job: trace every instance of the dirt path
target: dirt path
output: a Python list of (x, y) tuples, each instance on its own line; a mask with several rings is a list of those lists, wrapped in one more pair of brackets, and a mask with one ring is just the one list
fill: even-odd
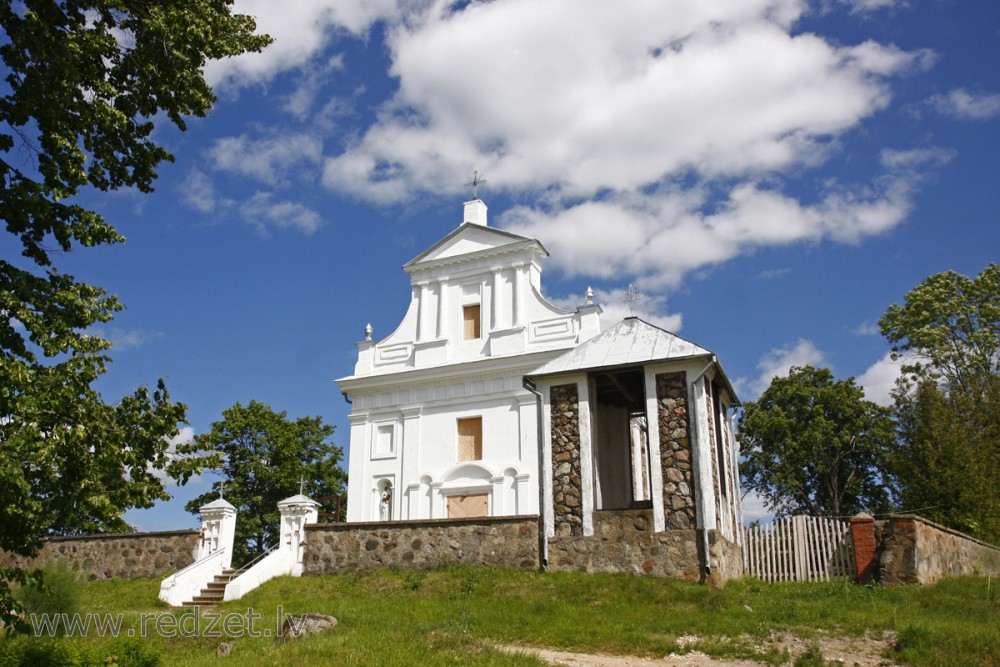
[[(695, 650), (684, 653), (672, 653), (661, 658), (648, 658), (636, 656), (580, 653), (533, 647), (503, 646), (505, 650), (521, 652), (534, 655), (549, 664), (564, 667), (761, 667), (761, 662), (739, 659), (714, 658)], [(789, 664), (798, 656), (809, 650), (813, 643), (817, 644), (825, 660), (839, 661), (846, 667), (891, 667), (892, 663), (884, 657), (884, 652), (894, 642), (894, 637), (820, 637), (814, 640), (804, 640), (793, 635), (775, 639), (767, 645), (787, 650), (790, 656)], [(700, 638), (692, 636), (685, 636), (678, 639), (678, 643), (683, 647), (696, 643)], [(755, 647), (765, 651), (767, 647)]]

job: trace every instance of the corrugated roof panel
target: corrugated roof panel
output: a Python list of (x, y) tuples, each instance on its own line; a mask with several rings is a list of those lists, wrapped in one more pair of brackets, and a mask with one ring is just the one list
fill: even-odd
[(578, 371), (629, 364), (635, 364), (701, 355), (710, 355), (709, 351), (688, 341), (637, 318), (631, 317), (625, 319), (594, 337), (537, 369), (531, 376)]

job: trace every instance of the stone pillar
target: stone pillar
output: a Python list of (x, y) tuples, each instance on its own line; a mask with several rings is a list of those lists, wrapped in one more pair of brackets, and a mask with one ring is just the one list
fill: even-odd
[(877, 546), (874, 531), (874, 518), (869, 514), (862, 512), (850, 519), (850, 529), (854, 550), (857, 581), (864, 583), (868, 582), (874, 574), (873, 568)]
[(201, 534), (201, 540), (198, 547), (197, 561), (220, 550), (226, 550), (223, 559), (223, 569), (231, 567), (237, 509), (221, 497), (203, 506), (199, 510), (202, 523)]
[(552, 487), (555, 535), (560, 536), (583, 536), (583, 519), (578, 388), (576, 383), (554, 386), (550, 390), (552, 458)]
[(690, 428), (688, 416), (686, 374), (682, 372), (656, 374), (656, 390), (660, 464), (662, 476), (662, 497), (666, 530), (689, 530), (696, 528), (694, 480), (690, 442)]
[(277, 549), (286, 549), (292, 557), (294, 565), (291, 572), (292, 576), (301, 576), (303, 569), (303, 559), (306, 541), (305, 525), (317, 523), (319, 502), (300, 494), (279, 501), (278, 506), (280, 517), (280, 537)]

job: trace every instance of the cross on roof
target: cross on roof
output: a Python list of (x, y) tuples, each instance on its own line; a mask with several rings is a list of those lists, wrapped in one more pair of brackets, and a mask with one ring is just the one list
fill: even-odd
[(302, 495), (304, 490), (304, 476), (300, 474), (300, 484), (299, 495)]
[(478, 191), (478, 186), (483, 183), (487, 182), (485, 178), (480, 178), (477, 171), (473, 171), (473, 180), (465, 184), (465, 187), (472, 187), (473, 191), (473, 199), (478, 199), (477, 193)]
[(224, 496), (225, 481), (221, 481), (220, 483), (219, 490), (219, 498), (223, 500)]
[(635, 302), (639, 300), (643, 295), (630, 283), (626, 291), (622, 300), (629, 306), (630, 316), (634, 315), (634, 310)]

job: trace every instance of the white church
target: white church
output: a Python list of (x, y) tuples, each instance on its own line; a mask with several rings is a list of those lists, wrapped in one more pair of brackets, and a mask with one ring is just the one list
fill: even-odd
[(739, 402), (714, 353), (632, 316), (602, 331), (600, 308), (589, 293), (574, 312), (551, 305), (541, 294), (542, 263), (549, 254), (539, 241), (488, 226), (486, 203), (476, 197), (465, 203), (462, 224), (402, 268), (410, 275), (412, 294), (408, 310), (395, 331), (375, 342), (368, 326), (353, 374), (336, 382), (351, 405), (348, 504), (347, 522), (403, 521), (538, 514), (547, 536), (592, 535), (595, 512), (651, 508), (653, 530), (709, 529), (739, 543), (741, 518), (736, 442), (729, 410)]

